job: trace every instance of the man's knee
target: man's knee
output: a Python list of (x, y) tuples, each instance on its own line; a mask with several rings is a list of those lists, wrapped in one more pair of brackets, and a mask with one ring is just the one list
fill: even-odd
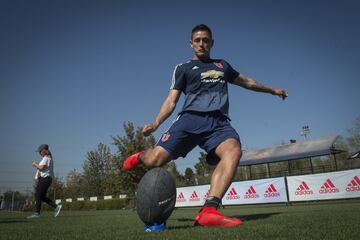
[(170, 154), (165, 150), (160, 147), (155, 147), (155, 148), (145, 151), (144, 153), (141, 157), (141, 159), (144, 165), (148, 167), (158, 167), (162, 166), (171, 160)]
[(235, 161), (237, 165), (238, 164), (240, 160), (242, 155), (242, 151), (240, 147), (241, 146), (234, 146), (229, 150), (229, 154), (231, 154), (231, 159), (233, 159), (234, 163)]
[(236, 159), (237, 158), (239, 160), (241, 159), (242, 155), (242, 150), (239, 144), (238, 146), (234, 147), (233, 151), (234, 151), (233, 153)]
[(232, 160), (233, 162), (237, 164), (239, 161), (242, 155), (241, 145), (240, 145), (239, 141), (238, 141), (234, 139), (228, 139), (228, 140), (222, 143), (217, 150), (218, 155), (220, 158), (224, 158)]

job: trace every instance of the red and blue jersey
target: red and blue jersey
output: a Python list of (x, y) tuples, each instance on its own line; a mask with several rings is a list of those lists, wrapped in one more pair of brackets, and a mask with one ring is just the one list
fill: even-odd
[(239, 76), (239, 72), (233, 69), (229, 63), (221, 59), (210, 59), (205, 61), (199, 60), (191, 60), (183, 64), (176, 65), (173, 75), (171, 89), (181, 90), (186, 96), (183, 108), (181, 112), (193, 111), (198, 112), (207, 112), (220, 111), (224, 116), (228, 117), (229, 105), (228, 90), (227, 83), (233, 83), (235, 79)]

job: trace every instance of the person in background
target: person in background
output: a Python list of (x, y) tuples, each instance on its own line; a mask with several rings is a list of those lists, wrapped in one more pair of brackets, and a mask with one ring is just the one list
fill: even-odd
[(61, 210), (62, 205), (58, 205), (50, 199), (46, 197), (47, 192), (52, 182), (54, 176), (53, 165), (53, 160), (52, 155), (47, 144), (42, 144), (38, 147), (37, 151), (41, 155), (42, 159), (39, 163), (32, 161), (32, 166), (37, 169), (35, 177), (36, 181), (35, 198), (36, 202), (35, 209), (35, 213), (34, 213), (26, 218), (39, 218), (40, 216), (42, 202), (44, 202), (51, 206), (54, 210), (54, 217), (58, 216)]

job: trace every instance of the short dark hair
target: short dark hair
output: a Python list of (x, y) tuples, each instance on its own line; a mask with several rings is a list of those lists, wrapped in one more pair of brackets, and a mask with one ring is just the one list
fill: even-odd
[(207, 31), (209, 33), (211, 40), (212, 38), (212, 32), (211, 30), (207, 25), (203, 24), (198, 24), (200, 25), (196, 25), (192, 30), (191, 35), (191, 40), (192, 38), (194, 33), (198, 31)]

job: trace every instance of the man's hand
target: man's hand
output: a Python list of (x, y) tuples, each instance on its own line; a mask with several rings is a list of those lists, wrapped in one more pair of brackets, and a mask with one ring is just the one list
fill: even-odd
[(284, 100), (288, 97), (288, 92), (286, 90), (280, 89), (274, 89), (274, 93), (272, 94), (277, 95), (280, 97)]
[(143, 127), (142, 132), (144, 136), (148, 136), (156, 130), (157, 128), (154, 123), (150, 124), (145, 124)]
[(144, 136), (148, 136), (156, 130), (161, 124), (164, 121), (169, 117), (174, 110), (176, 106), (178, 100), (180, 96), (181, 92), (180, 90), (172, 89), (171, 89), (166, 99), (163, 103), (157, 116), (153, 122), (154, 123), (149, 124), (145, 124), (143, 127), (142, 132)]

